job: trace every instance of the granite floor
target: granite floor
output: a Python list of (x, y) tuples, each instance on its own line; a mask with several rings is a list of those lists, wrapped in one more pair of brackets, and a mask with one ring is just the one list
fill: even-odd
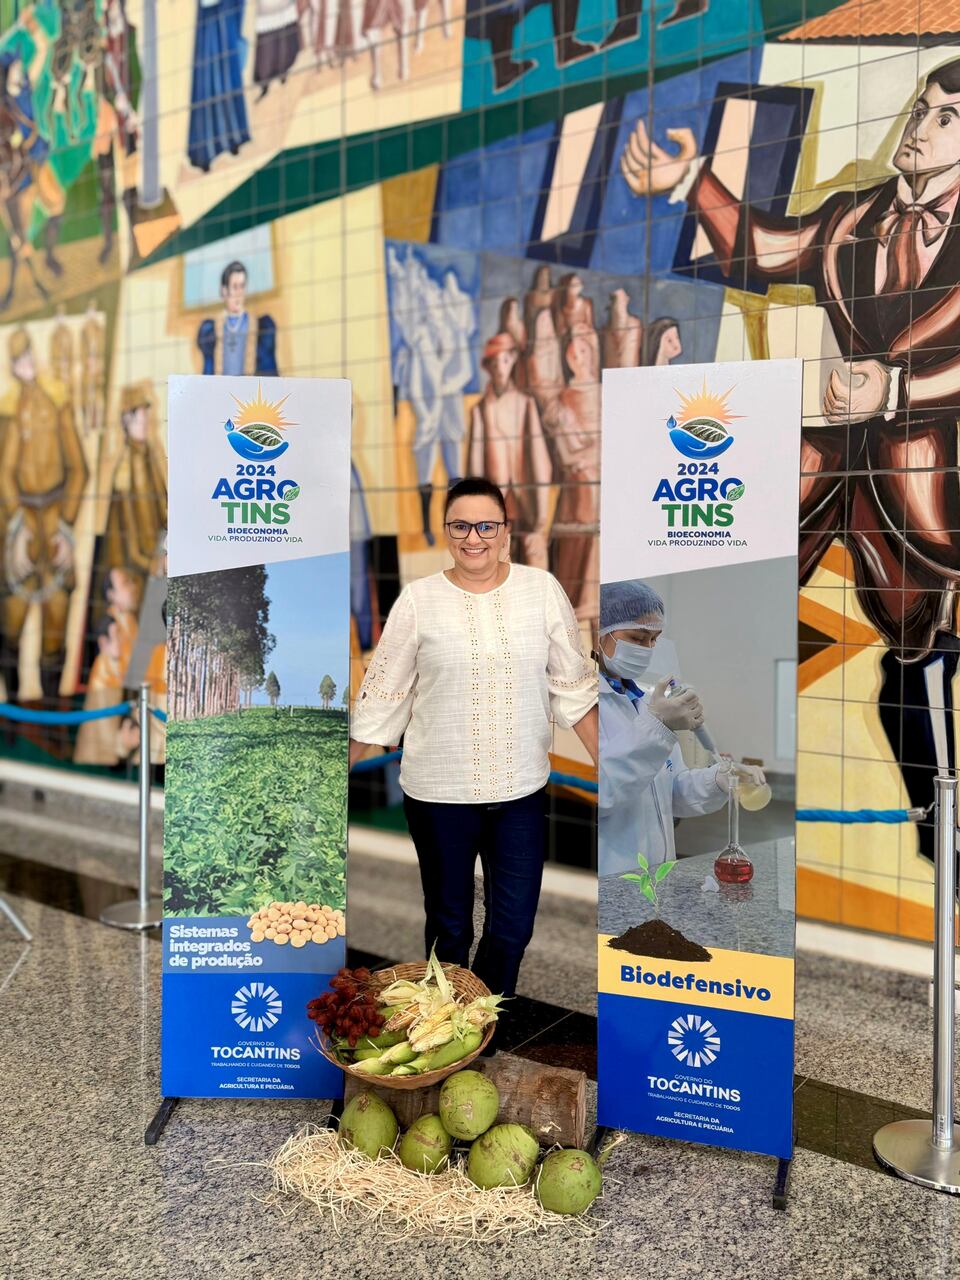
[[(820, 956), (798, 956), (797, 1059), (800, 1138), (786, 1214), (770, 1208), (774, 1161), (634, 1136), (613, 1151), (597, 1216), (604, 1225), (592, 1241), (553, 1236), (488, 1247), (396, 1242), (370, 1230), (336, 1236), (311, 1208), (285, 1215), (260, 1203), (271, 1182), (263, 1163), (302, 1122), (323, 1120), (327, 1107), (315, 1102), (182, 1102), (157, 1148), (144, 1148), (143, 1131), (158, 1106), (159, 948), (154, 940), (107, 929), (95, 922), (98, 901), (130, 881), (131, 854), (99, 850), (90, 862), (87, 830), (74, 842), (17, 820), (16, 805), (4, 806), (0, 832), (19, 831), (14, 849), (0, 839), (0, 886), (22, 888), (10, 898), (36, 936), (26, 947), (0, 918), (0, 1279), (5, 1280), (125, 1280), (208, 1277), (289, 1280), (364, 1277), (590, 1278), (705, 1277), (709, 1280), (847, 1280), (960, 1276), (960, 1200), (921, 1190), (870, 1167), (869, 1127), (892, 1103), (923, 1109), (929, 1102), (930, 1014), (924, 981)], [(583, 898), (546, 894), (522, 976), (520, 1002), (533, 1039), (515, 1050), (533, 1058), (589, 1038), (594, 1004), (596, 918), (589, 890)], [(420, 890), (414, 866), (356, 852), (351, 861), (350, 922), (352, 946), (399, 959), (422, 951)], [(123, 836), (124, 817), (84, 810), (83, 827)], [(45, 863), (48, 887), (59, 877), (61, 910), (42, 904)], [(21, 794), (18, 812), (37, 817), (35, 801)], [(43, 809), (41, 819), (62, 823), (65, 813)]]
[(616, 1149), (607, 1165), (607, 1189), (597, 1208), (604, 1225), (593, 1241), (574, 1241), (558, 1235), (483, 1247), (394, 1242), (368, 1230), (336, 1237), (315, 1212), (302, 1207), (288, 1217), (258, 1202), (270, 1185), (263, 1162), (301, 1122), (323, 1118), (323, 1104), (296, 1102), (183, 1102), (157, 1148), (144, 1148), (142, 1133), (159, 1100), (157, 1069), (158, 946), (146, 939), (111, 931), (81, 917), (19, 899), (14, 901), (36, 936), (28, 949), (0, 927), (0, 983), (15, 969), (0, 994), (3, 1088), (0, 1098), (0, 1186), (0, 1271), (6, 1280), (238, 1277), (260, 1280), (320, 1280), (345, 1276), (488, 1277), (696, 1277), (778, 1280), (948, 1277), (960, 1274), (960, 1201), (920, 1190), (874, 1171), (801, 1150), (795, 1162), (787, 1213), (770, 1209), (773, 1161), (636, 1137)]

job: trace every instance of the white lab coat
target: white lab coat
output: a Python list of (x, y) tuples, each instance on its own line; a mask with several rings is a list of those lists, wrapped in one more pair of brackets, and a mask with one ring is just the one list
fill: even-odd
[(646, 709), (643, 702), (635, 703), (625, 694), (617, 693), (601, 675), (599, 707), (599, 874), (608, 875), (637, 870), (636, 853), (643, 852), (651, 867), (676, 858), (673, 819), (703, 815), (722, 809), (728, 798), (717, 782), (717, 766), (691, 770), (684, 764), (677, 736)]

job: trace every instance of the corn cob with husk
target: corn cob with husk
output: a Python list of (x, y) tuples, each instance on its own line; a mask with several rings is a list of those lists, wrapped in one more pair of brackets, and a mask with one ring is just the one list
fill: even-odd
[(383, 1075), (389, 1074), (394, 1066), (405, 1064), (417, 1056), (417, 1052), (409, 1042), (404, 1041), (383, 1051), (378, 1057), (361, 1059), (354, 1064), (354, 1069), (364, 1074)]
[(367, 1056), (354, 1064), (355, 1070), (371, 1075), (409, 1075), (433, 1068), (427, 1064), (442, 1058), (438, 1065), (447, 1065), (472, 1052), (482, 1038), (483, 1029), (498, 1018), (504, 998), (497, 995), (484, 996), (462, 1006), (443, 967), (432, 950), (424, 977), (417, 982), (399, 978), (380, 993), (381, 1006), (387, 1016), (382, 1033), (384, 1037), (406, 1036), (403, 1041), (384, 1048), (380, 1054)]
[(484, 1028), (490, 1023), (496, 1021), (502, 1008), (505, 997), (498, 995), (492, 994), (488, 996), (479, 997), (458, 1012), (464, 1022), (475, 1028)]
[(452, 1019), (459, 1009), (456, 1002), (452, 1000), (443, 1004), (430, 1015), (413, 1025), (409, 1031), (408, 1040), (418, 1054), (429, 1049), (436, 1048), (454, 1038), (457, 1030)]
[(414, 1002), (407, 1005), (398, 1007), (384, 1025), (383, 1031), (391, 1032), (406, 1030), (420, 1015), (420, 1005)]

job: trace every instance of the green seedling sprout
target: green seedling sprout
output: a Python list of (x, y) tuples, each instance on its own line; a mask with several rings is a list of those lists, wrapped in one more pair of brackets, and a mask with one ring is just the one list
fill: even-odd
[(660, 914), (657, 890), (656, 886), (664, 880), (676, 864), (674, 860), (665, 861), (658, 866), (651, 875), (648, 859), (639, 851), (636, 858), (641, 874), (629, 873), (622, 874), (620, 878), (637, 884), (640, 890), (653, 906), (656, 914)]

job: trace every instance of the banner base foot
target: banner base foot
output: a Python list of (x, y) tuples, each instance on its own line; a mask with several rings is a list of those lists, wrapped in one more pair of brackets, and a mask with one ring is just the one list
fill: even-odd
[(343, 1113), (345, 1103), (343, 1097), (332, 1100), (331, 1108), (326, 1120), (324, 1127), (331, 1128), (338, 1127), (339, 1121)]
[(933, 1126), (930, 1120), (914, 1119), (894, 1122), (883, 1127), (875, 1134), (873, 1144), (874, 1154), (879, 1162), (902, 1178), (929, 1188), (960, 1196), (960, 1126), (954, 1126), (952, 1146), (946, 1149), (935, 1147), (932, 1142)]
[(141, 930), (160, 926), (163, 918), (163, 907), (160, 899), (152, 899), (144, 906), (136, 899), (114, 904), (103, 911), (100, 916), (100, 922), (110, 926), (130, 930)]
[(596, 1125), (594, 1134), (589, 1145), (589, 1154), (595, 1159), (602, 1148), (605, 1141), (611, 1130), (606, 1126)]
[(164, 1097), (161, 1101), (159, 1108), (147, 1127), (144, 1136), (144, 1143), (148, 1146), (156, 1145), (163, 1133), (168, 1122), (180, 1099), (176, 1097)]
[(782, 1211), (787, 1210), (788, 1188), (789, 1177), (792, 1164), (792, 1158), (779, 1158), (777, 1171), (772, 1199), (772, 1205), (775, 1210)]
[(1, 894), (0, 896), (0, 914), (6, 918), (27, 943), (31, 943), (34, 940), (32, 935), (17, 913), (5, 899)]

